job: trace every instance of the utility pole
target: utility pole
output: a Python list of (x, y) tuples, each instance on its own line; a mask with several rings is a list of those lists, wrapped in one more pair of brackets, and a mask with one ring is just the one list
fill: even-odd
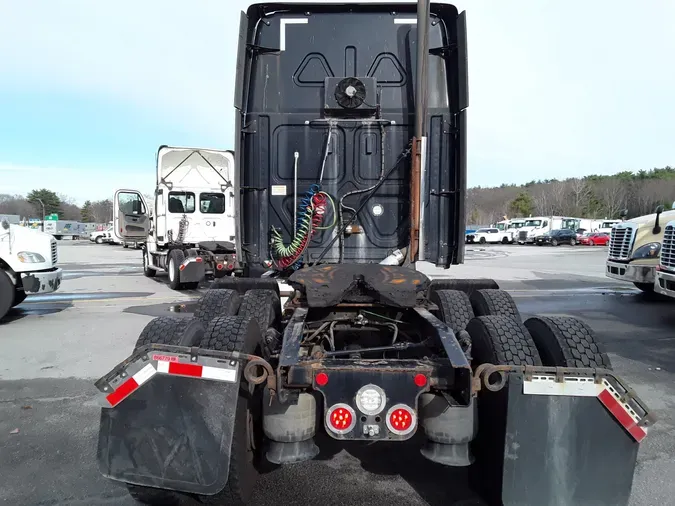
[(44, 233), (45, 229), (45, 206), (42, 200), (38, 198), (35, 199), (41, 204), (42, 210), (42, 230)]

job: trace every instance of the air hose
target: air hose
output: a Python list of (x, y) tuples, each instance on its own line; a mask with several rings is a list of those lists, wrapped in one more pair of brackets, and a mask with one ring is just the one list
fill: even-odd
[(274, 253), (274, 264), (282, 270), (292, 266), (297, 267), (300, 259), (306, 250), (312, 238), (317, 230), (323, 230), (331, 228), (335, 225), (336, 218), (334, 215), (334, 223), (326, 227), (321, 227), (326, 211), (326, 205), (329, 200), (333, 206), (335, 216), (335, 206), (331, 197), (325, 192), (321, 191), (319, 185), (313, 184), (302, 198), (298, 207), (298, 218), (296, 235), (288, 246), (284, 244), (282, 234), (273, 227), (271, 231), (272, 235), (272, 249)]

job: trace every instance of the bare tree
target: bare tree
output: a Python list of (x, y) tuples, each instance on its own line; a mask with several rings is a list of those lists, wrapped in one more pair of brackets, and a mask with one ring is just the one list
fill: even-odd
[(572, 204), (572, 215), (580, 217), (583, 213), (586, 205), (591, 195), (591, 188), (585, 179), (579, 178), (573, 178), (568, 181)]
[(621, 179), (611, 178), (603, 182), (600, 192), (601, 199), (608, 218), (612, 218), (618, 215), (621, 209), (625, 208), (627, 197), (627, 186)]

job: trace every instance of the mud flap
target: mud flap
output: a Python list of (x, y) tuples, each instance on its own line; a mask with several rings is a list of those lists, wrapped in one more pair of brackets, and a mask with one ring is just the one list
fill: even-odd
[(219, 492), (227, 485), (239, 382), (229, 383), (169, 375), (156, 374), (113, 408), (104, 408), (101, 413), (97, 457), (101, 473), (108, 478), (134, 484), (197, 494), (211, 495)]
[(188, 258), (182, 264), (179, 276), (181, 284), (182, 283), (201, 282), (205, 278), (206, 270), (203, 260), (198, 261), (194, 258)]
[[(506, 428), (503, 441), (502, 501), (505, 506), (553, 506), (577, 504), (622, 506), (629, 503), (639, 443), (629, 430), (643, 431), (638, 428), (626, 429), (597, 395), (541, 395), (524, 393), (523, 374), (510, 373), (507, 389)], [(630, 425), (624, 417), (623, 423)]]

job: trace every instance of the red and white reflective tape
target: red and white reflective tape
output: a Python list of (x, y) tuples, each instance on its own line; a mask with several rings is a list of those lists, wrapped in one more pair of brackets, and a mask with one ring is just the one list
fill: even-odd
[(106, 396), (106, 398), (110, 404), (110, 405), (114, 407), (127, 397), (140, 386), (151, 378), (157, 371), (153, 365), (154, 364), (149, 363), (134, 375), (122, 383), (111, 393)]
[(224, 369), (188, 363), (184, 363), (173, 361), (159, 360), (157, 368), (159, 373), (169, 374), (202, 378), (228, 382), (232, 382), (236, 381), (236, 375), (237, 371), (234, 369)]
[(227, 382), (235, 382), (237, 378), (237, 369), (212, 367), (189, 363), (179, 362), (178, 357), (169, 355), (153, 355), (152, 359), (157, 361), (157, 368), (151, 362), (146, 365), (139, 371), (122, 383), (111, 393), (106, 396), (106, 399), (113, 408), (117, 405), (150, 379), (157, 373), (206, 379)]
[(553, 395), (591, 397), (597, 397), (606, 408), (624, 428), (637, 442), (641, 442), (646, 436), (648, 431), (647, 427), (639, 426), (640, 417), (629, 404), (621, 400), (621, 396), (607, 380), (603, 378), (601, 383), (596, 383), (592, 377), (567, 377), (561, 382), (557, 382), (553, 375), (536, 375), (529, 379), (524, 381), (524, 394), (539, 395)]

